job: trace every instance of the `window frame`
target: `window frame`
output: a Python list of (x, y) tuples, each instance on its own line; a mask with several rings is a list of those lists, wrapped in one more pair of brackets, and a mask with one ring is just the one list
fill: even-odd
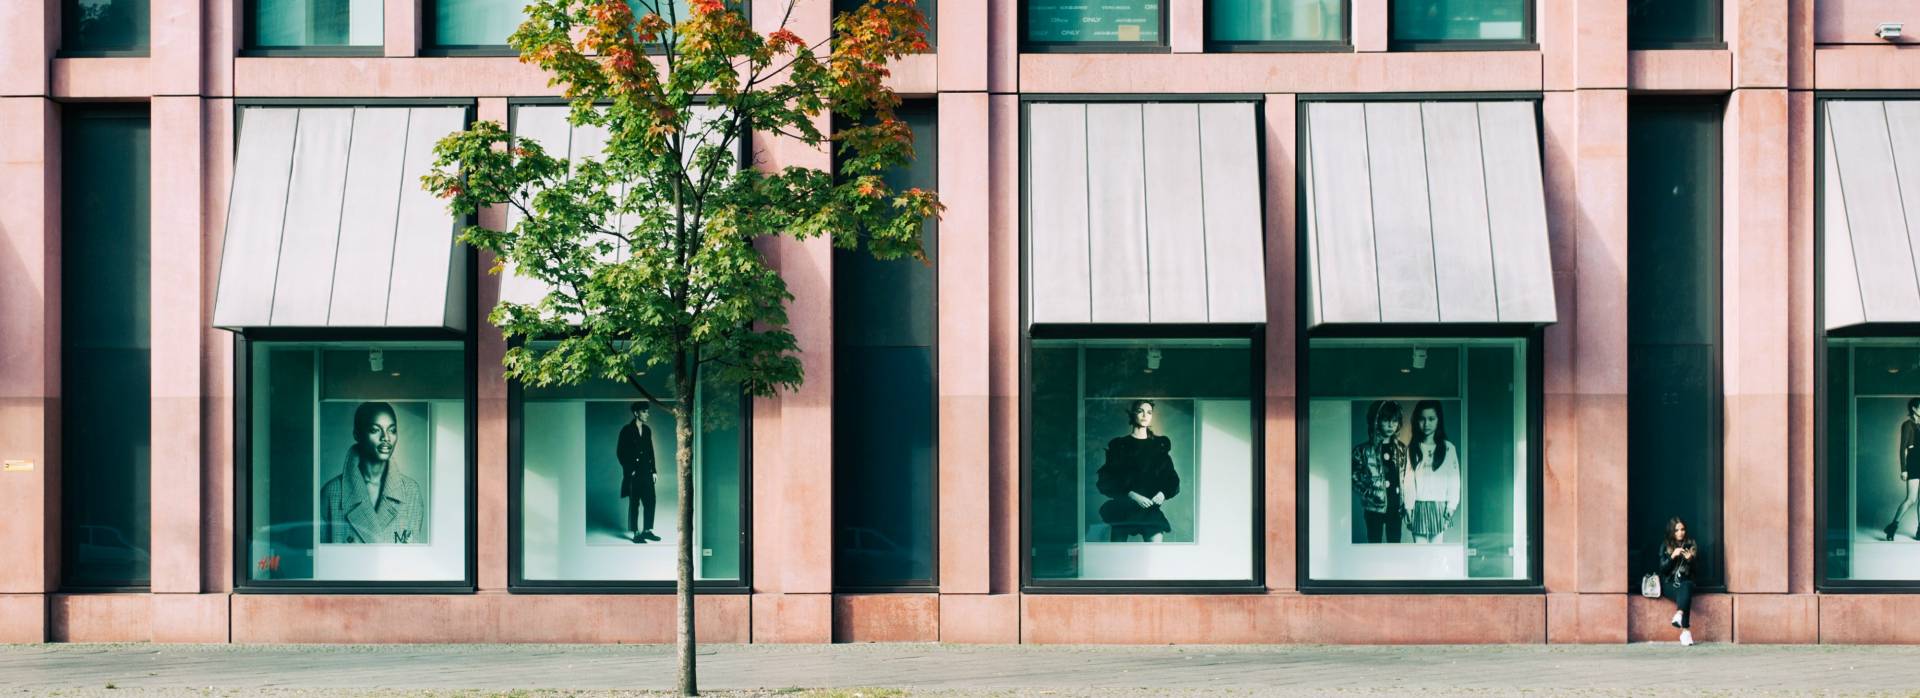
[[(1295, 395), (1295, 540), (1296, 588), (1303, 594), (1545, 594), (1543, 571), (1543, 368), (1544, 326), (1483, 324), (1387, 324), (1306, 328), (1302, 311), (1295, 316), (1301, 319), (1296, 336)], [(1528, 575), (1527, 579), (1447, 580), (1320, 580), (1312, 577), (1309, 533), (1312, 516), (1308, 478), (1305, 469), (1310, 465), (1310, 421), (1306, 416), (1313, 397), (1310, 387), (1310, 360), (1312, 339), (1375, 339), (1406, 340), (1489, 339), (1521, 339), (1526, 367), (1526, 409), (1527, 461), (1524, 465), (1529, 481), (1527, 500)], [(1351, 444), (1340, 444), (1337, 448), (1346, 451)], [(1304, 289), (1296, 297), (1304, 303)], [(1305, 235), (1298, 236), (1303, 248)]]
[(1207, 0), (1203, 9), (1204, 53), (1349, 53), (1355, 50), (1352, 40), (1352, 0), (1340, 0), (1342, 15), (1343, 38), (1338, 40), (1240, 41), (1214, 39), (1216, 25), (1212, 10), (1217, 0)]
[(1814, 210), (1813, 215), (1813, 323), (1814, 333), (1812, 390), (1814, 426), (1813, 461), (1813, 586), (1817, 593), (1842, 594), (1920, 594), (1920, 578), (1909, 580), (1857, 580), (1828, 578), (1827, 559), (1829, 553), (1827, 491), (1832, 464), (1828, 462), (1829, 432), (1828, 356), (1831, 338), (1861, 338), (1920, 339), (1920, 323), (1892, 323), (1866, 324), (1835, 330), (1825, 329), (1825, 218), (1826, 196), (1823, 173), (1828, 155), (1825, 145), (1827, 135), (1826, 110), (1828, 101), (1853, 99), (1876, 100), (1920, 100), (1920, 91), (1821, 91), (1814, 94), (1813, 129)]
[[(506, 377), (507, 395), (506, 431), (507, 447), (507, 514), (508, 592), (520, 594), (610, 594), (655, 595), (670, 594), (676, 591), (677, 580), (606, 580), (528, 579), (524, 573), (524, 508), (522, 500), (524, 489), (524, 385), (520, 382)], [(752, 541), (753, 519), (752, 512), (753, 416), (755, 400), (744, 391), (740, 394), (741, 424), (739, 440), (740, 454), (740, 574), (737, 580), (694, 580), (696, 593), (712, 595), (748, 594), (752, 592)], [(514, 339), (509, 346), (523, 346), (523, 340)]]
[[(1265, 470), (1266, 414), (1266, 324), (1186, 324), (1164, 323), (1142, 324), (1028, 325), (1024, 299), (1020, 319), (1026, 329), (1021, 333), (1019, 354), (1020, 372), (1019, 435), (1020, 594), (1266, 594), (1265, 570), (1266, 554)], [(1176, 580), (1034, 579), (1032, 568), (1032, 379), (1030, 355), (1034, 340), (1095, 340), (1100, 339), (1247, 339), (1251, 364), (1248, 391), (1250, 426), (1251, 517), (1245, 524), (1251, 527), (1250, 578), (1229, 580)], [(1022, 299), (1025, 295), (1027, 274), (1022, 264)], [(1021, 226), (1023, 250), (1026, 227), (1024, 219)]]
[[(840, 547), (840, 528), (838, 524), (839, 488), (834, 488), (834, 507), (832, 534), (834, 578), (833, 589), (835, 593), (938, 593), (940, 585), (940, 489), (941, 443), (939, 402), (941, 397), (940, 365), (939, 280), (939, 221), (929, 219), (926, 224), (932, 232), (932, 307), (934, 319), (930, 349), (931, 390), (929, 408), (932, 417), (930, 449), (931, 468), (930, 491), (932, 505), (928, 511), (932, 536), (930, 551), (930, 573), (927, 579), (888, 580), (877, 584), (844, 584), (837, 573)], [(924, 109), (931, 119), (934, 142), (932, 149), (923, 149), (919, 143), (915, 143), (915, 160), (930, 161), (934, 177), (933, 190), (938, 191), (940, 123), (937, 99), (906, 98), (896, 109), (896, 113), (914, 109)], [(834, 477), (838, 478), (839, 440), (835, 439), (831, 460)], [(838, 294), (838, 265), (828, 281)], [(836, 348), (834, 374), (838, 380), (840, 354)], [(836, 151), (833, 166), (837, 178), (840, 164)], [(836, 130), (843, 124), (837, 117), (834, 123)], [(912, 263), (912, 260), (894, 260), (901, 263)]]
[(383, 31), (382, 42), (376, 45), (319, 45), (262, 47), (258, 42), (259, 5), (273, 0), (244, 0), (243, 13), (243, 38), (242, 47), (238, 53), (239, 57), (380, 57), (385, 55), (384, 34), (385, 19), (382, 20)]
[(1388, 52), (1500, 51), (1539, 51), (1537, 0), (1521, 0), (1522, 10), (1522, 39), (1500, 39), (1402, 40), (1395, 38), (1394, 4), (1399, 0), (1388, 0), (1387, 24)]
[(1664, 40), (1650, 40), (1634, 41), (1631, 29), (1632, 21), (1629, 17), (1628, 46), (1629, 51), (1642, 50), (1724, 50), (1729, 47), (1725, 39), (1725, 16), (1723, 0), (1699, 0), (1711, 4), (1713, 16), (1718, 20), (1712, 24), (1713, 30), (1710, 37), (1703, 39), (1672, 41)]
[[(1685, 111), (1691, 108), (1717, 106), (1721, 111), (1715, 126), (1715, 134), (1708, 142), (1714, 166), (1707, 168), (1715, 198), (1712, 218), (1715, 254), (1713, 275), (1710, 281), (1717, 298), (1713, 308), (1712, 370), (1709, 378), (1713, 403), (1709, 412), (1711, 422), (1710, 433), (1720, 436), (1709, 440), (1712, 454), (1713, 482), (1717, 489), (1714, 497), (1715, 531), (1720, 539), (1708, 550), (1709, 577), (1718, 583), (1694, 585), (1697, 593), (1722, 593), (1727, 590), (1726, 545), (1727, 534), (1726, 505), (1725, 382), (1725, 309), (1726, 297), (1723, 284), (1726, 264), (1725, 249), (1725, 136), (1727, 98), (1722, 95), (1630, 95), (1628, 116), (1631, 120), (1637, 100), (1640, 108), (1661, 111)], [(1629, 557), (1626, 582), (1626, 592), (1638, 593), (1643, 561)], [(1632, 466), (1629, 462), (1628, 496), (1630, 503), (1633, 491)], [(1629, 322), (1628, 347), (1633, 347)], [(1631, 362), (1629, 358), (1628, 374), (1631, 387)], [(1637, 524), (1629, 515), (1628, 526)], [(1629, 532), (1629, 550), (1634, 535)], [(1628, 416), (1629, 431), (1633, 419)], [(1628, 294), (1633, 292), (1629, 283)]]
[(1158, 41), (1112, 42), (1058, 42), (1034, 41), (1029, 39), (1029, 21), (1030, 9), (1026, 0), (1020, 0), (1017, 9), (1018, 52), (1023, 53), (1066, 53), (1163, 54), (1172, 52), (1169, 34), (1168, 0), (1156, 0), (1160, 6), (1159, 15)]

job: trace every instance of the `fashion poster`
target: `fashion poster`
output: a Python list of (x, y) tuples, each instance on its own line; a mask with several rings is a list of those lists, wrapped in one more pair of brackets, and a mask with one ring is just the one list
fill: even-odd
[(1386, 399), (1351, 401), (1347, 482), (1351, 505), (1350, 542), (1356, 544), (1413, 543), (1461, 543), (1462, 476), (1466, 471), (1459, 399)]
[(1083, 471), (1084, 519), (1087, 542), (1134, 543), (1191, 543), (1198, 540), (1195, 512), (1202, 506), (1196, 463), (1197, 413), (1194, 399), (1136, 399), (1102, 398), (1084, 400), (1084, 467)]
[(431, 406), (428, 402), (328, 400), (320, 403), (318, 451), (316, 461), (318, 543), (323, 544), (431, 545), (434, 438)]
[(634, 408), (637, 403), (625, 401), (591, 401), (584, 403), (583, 437), (585, 465), (583, 514), (587, 545), (673, 545), (677, 510), (677, 478), (675, 473), (674, 418), (663, 407)]
[[(1884, 541), (1890, 523), (1894, 534), (1894, 542), (1915, 542), (1920, 530), (1920, 512), (1910, 505), (1903, 511), (1900, 506), (1911, 479), (1920, 479), (1920, 415), (1920, 409), (1908, 409), (1920, 396), (1856, 397), (1854, 419), (1855, 506), (1856, 536), (1871, 541)], [(1897, 523), (1892, 518), (1897, 514), (1901, 515)]]

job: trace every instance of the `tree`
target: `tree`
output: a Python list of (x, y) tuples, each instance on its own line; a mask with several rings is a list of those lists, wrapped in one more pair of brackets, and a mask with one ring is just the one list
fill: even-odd
[[(762, 35), (739, 10), (718, 0), (535, 0), (510, 42), (522, 58), (551, 73), (550, 84), (564, 87), (572, 124), (602, 126), (610, 133), (603, 155), (570, 163), (486, 120), (437, 143), (435, 168), (422, 182), (462, 217), (489, 205), (509, 205), (518, 216), (505, 230), (468, 226), (460, 238), (497, 256), (492, 273), (510, 269), (551, 289), (534, 304), (502, 302), (488, 317), (509, 338), (558, 340), (540, 349), (521, 341), (504, 357), (505, 374), (530, 386), (572, 385), (591, 380), (624, 381), (644, 400), (674, 415), (678, 487), (677, 614), (678, 686), (684, 696), (698, 691), (694, 667), (692, 418), (697, 384), (705, 377), (740, 386), (747, 395), (770, 396), (804, 380), (784, 308), (792, 294), (755, 245), (771, 238), (828, 236), (838, 248), (864, 247), (881, 260), (912, 257), (926, 263), (920, 240), (921, 224), (941, 211), (936, 193), (919, 189), (891, 190), (881, 175), (913, 158), (910, 129), (894, 114), (900, 99), (883, 84), (889, 60), (927, 49), (924, 20), (909, 0), (873, 0), (834, 19), (831, 52), (824, 37), (811, 44), (786, 28), (795, 0), (789, 0), (778, 29)], [(736, 149), (751, 132), (836, 149), (838, 173), (800, 166), (765, 172), (736, 162)], [(671, 395), (654, 395), (642, 379), (657, 371), (670, 373)], [(819, 125), (828, 113), (846, 124), (829, 135)]]

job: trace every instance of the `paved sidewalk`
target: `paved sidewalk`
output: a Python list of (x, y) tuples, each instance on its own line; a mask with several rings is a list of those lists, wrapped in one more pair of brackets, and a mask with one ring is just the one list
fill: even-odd
[[(1309, 646), (1033, 647), (896, 644), (892, 645), (768, 646), (712, 645), (701, 649), (702, 688), (722, 695), (937, 696), (1014, 695), (1119, 696), (1156, 695), (1645, 695), (1649, 694), (1920, 695), (1920, 647), (1880, 647), (1704, 645), (1357, 647)], [(601, 696), (670, 688), (673, 673), (670, 646), (442, 645), (336, 646), (0, 645), (0, 695), (454, 695)], [(895, 690), (795, 691), (851, 687), (882, 687)]]

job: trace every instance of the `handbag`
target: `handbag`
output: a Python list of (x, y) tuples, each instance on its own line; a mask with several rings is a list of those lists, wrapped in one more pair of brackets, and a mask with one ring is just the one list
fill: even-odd
[(1650, 598), (1660, 598), (1662, 595), (1662, 582), (1660, 576), (1656, 573), (1650, 573), (1643, 575), (1641, 580), (1640, 589), (1641, 595)]

